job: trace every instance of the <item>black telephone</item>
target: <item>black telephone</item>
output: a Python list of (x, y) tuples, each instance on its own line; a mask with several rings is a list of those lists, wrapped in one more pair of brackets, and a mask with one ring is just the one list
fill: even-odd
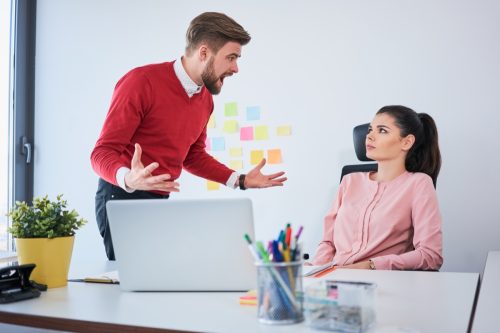
[(0, 303), (8, 303), (32, 298), (39, 297), (42, 291), (46, 291), (47, 286), (43, 284), (39, 284), (29, 279), (31, 273), (36, 266), (35, 264), (26, 264), (22, 265), (14, 265), (0, 268)]

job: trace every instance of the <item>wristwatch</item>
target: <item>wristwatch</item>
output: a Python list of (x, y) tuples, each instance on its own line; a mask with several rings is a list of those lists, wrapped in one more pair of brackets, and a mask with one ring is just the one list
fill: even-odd
[(374, 263), (371, 259), (367, 261), (369, 261), (369, 266), (371, 270), (375, 270), (376, 268)]
[(247, 189), (244, 184), (246, 176), (245, 174), (241, 174), (239, 177), (239, 187), (241, 190), (245, 190)]

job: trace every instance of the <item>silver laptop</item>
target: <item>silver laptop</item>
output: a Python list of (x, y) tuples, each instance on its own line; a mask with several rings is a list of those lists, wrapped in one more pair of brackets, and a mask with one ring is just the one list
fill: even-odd
[(155, 199), (145, 200), (112, 200), (107, 202), (107, 211), (117, 264), (121, 289), (131, 291), (246, 291), (256, 287), (256, 275), (252, 257), (243, 236), (246, 232), (252, 239), (254, 235), (252, 203), (251, 199), (232, 199), (168, 200)]

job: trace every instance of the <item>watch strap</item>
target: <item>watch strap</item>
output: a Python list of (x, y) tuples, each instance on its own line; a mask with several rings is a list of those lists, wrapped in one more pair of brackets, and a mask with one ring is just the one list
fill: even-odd
[(246, 176), (245, 174), (241, 174), (239, 177), (238, 181), (239, 187), (241, 190), (245, 190), (247, 189), (244, 184)]

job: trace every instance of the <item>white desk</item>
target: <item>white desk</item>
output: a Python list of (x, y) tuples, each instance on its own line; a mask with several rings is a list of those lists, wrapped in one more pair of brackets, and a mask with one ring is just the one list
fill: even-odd
[(473, 324), (472, 333), (478, 332), (477, 333), (499, 332), (500, 331), (498, 319), (498, 313), (500, 306), (500, 251), (490, 251), (488, 254), (480, 289)]
[[(148, 292), (144, 293), (121, 292), (118, 285), (111, 285), (76, 283), (69, 283), (68, 287), (52, 289), (42, 294), (40, 298), (15, 303), (0, 305), (0, 322), (22, 325), (72, 331), (117, 332), (160, 332), (190, 331), (197, 332), (291, 332), (319, 332), (308, 328), (303, 324), (280, 326), (272, 326), (259, 324), (256, 318), (256, 307), (240, 306), (237, 300), (242, 293), (165, 293)], [(364, 281), (377, 283), (376, 304), (377, 326), (375, 332), (451, 332), (458, 333), (467, 331), (479, 276), (473, 273), (402, 272), (398, 271), (338, 270), (329, 275), (331, 279)], [(95, 270), (89, 273), (103, 272), (113, 267), (109, 264), (102, 270)]]

